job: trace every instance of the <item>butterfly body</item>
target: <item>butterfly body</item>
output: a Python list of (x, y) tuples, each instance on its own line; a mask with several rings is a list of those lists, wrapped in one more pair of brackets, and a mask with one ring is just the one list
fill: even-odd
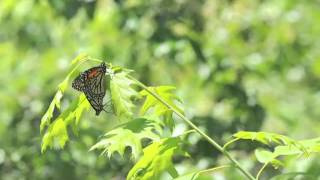
[(89, 69), (83, 72), (73, 80), (72, 85), (73, 88), (79, 91), (84, 93), (86, 97), (90, 104), (96, 112), (96, 115), (99, 115), (102, 110), (104, 110), (103, 99), (106, 93), (106, 84), (105, 79), (106, 67), (105, 63), (103, 63), (99, 66), (97, 66)]

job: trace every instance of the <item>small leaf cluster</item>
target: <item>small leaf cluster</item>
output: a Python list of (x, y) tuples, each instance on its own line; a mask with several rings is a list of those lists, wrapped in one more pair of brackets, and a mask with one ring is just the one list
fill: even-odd
[(255, 150), (255, 154), (256, 158), (259, 162), (264, 164), (263, 169), (266, 165), (271, 164), (275, 168), (283, 167), (284, 163), (279, 159), (282, 156), (294, 156), (299, 157), (304, 156), (308, 157), (312, 153), (320, 153), (320, 138), (317, 138), (305, 140), (301, 140), (299, 141), (283, 135), (274, 133), (262, 132), (239, 131), (233, 135), (233, 139), (227, 143), (226, 142), (225, 148), (231, 144), (237, 141), (242, 140), (247, 140), (256, 141), (273, 148), (273, 151), (263, 148), (259, 148)]
[[(97, 150), (101, 151), (101, 155), (105, 155), (110, 158), (116, 153), (123, 157), (129, 153), (131, 158), (136, 163), (127, 174), (127, 179), (160, 179), (163, 173), (168, 173), (174, 179), (182, 179), (191, 180), (199, 178), (201, 174), (211, 172), (221, 168), (234, 167), (240, 170), (250, 179), (258, 179), (266, 166), (270, 164), (277, 168), (285, 165), (279, 157), (292, 156), (307, 156), (312, 153), (320, 153), (320, 139), (318, 138), (298, 141), (283, 135), (274, 133), (242, 131), (238, 132), (233, 135), (233, 139), (226, 143), (223, 148), (202, 131), (184, 116), (184, 111), (179, 106), (182, 101), (174, 93), (175, 87), (171, 86), (163, 86), (147, 87), (130, 75), (132, 71), (121, 67), (114, 66), (108, 64), (107, 75), (107, 88), (110, 92), (112, 109), (116, 119), (122, 123), (104, 134), (97, 143), (90, 148), (90, 151)], [(86, 55), (81, 55), (72, 61), (73, 68), (63, 81), (59, 84), (58, 89), (48, 109), (41, 119), (40, 130), (42, 137), (42, 144), (41, 149), (43, 153), (49, 148), (64, 148), (69, 138), (68, 129), (72, 129), (72, 132), (77, 135), (79, 123), (81, 118), (85, 112), (91, 110), (90, 105), (84, 94), (80, 94), (79, 97), (75, 98), (66, 109), (61, 109), (61, 101), (65, 92), (70, 85), (70, 81), (75, 75), (80, 65), (87, 61), (93, 61), (101, 63), (101, 60), (93, 59)], [(175, 113), (194, 129), (183, 133), (197, 132), (212, 145), (215, 147), (231, 161), (231, 165), (224, 165), (205, 170), (195, 171), (181, 175), (177, 171), (172, 160), (175, 155), (189, 156), (187, 152), (182, 148), (185, 141), (183, 136), (172, 136), (171, 133), (174, 128), (173, 112)], [(259, 148), (255, 150), (255, 154), (256, 158), (259, 162), (264, 164), (255, 178), (233, 159), (226, 149), (231, 144), (241, 140), (257, 141), (270, 148)]]
[[(116, 119), (123, 123), (115, 127), (103, 135), (98, 142), (91, 147), (89, 151), (100, 150), (102, 155), (105, 155), (110, 158), (113, 154), (117, 153), (122, 156), (126, 153), (130, 153), (131, 159), (137, 162), (128, 174), (128, 179), (142, 179), (159, 178), (163, 172), (167, 172), (173, 177), (178, 177), (178, 174), (173, 164), (172, 159), (173, 155), (188, 155), (181, 147), (183, 141), (182, 137), (174, 137), (167, 134), (164, 136), (164, 129), (172, 130), (174, 126), (172, 115), (173, 111), (162, 104), (151, 95), (148, 91), (152, 91), (165, 100), (177, 110), (182, 113), (182, 109), (175, 104), (180, 100), (173, 92), (176, 87), (170, 86), (149, 87), (145, 90), (138, 86), (137, 81), (130, 76), (131, 70), (126, 69), (109, 64), (106, 76), (109, 76), (107, 84), (107, 88), (110, 93), (112, 108)], [(65, 144), (69, 140), (68, 129), (71, 128), (73, 133), (77, 134), (77, 129), (83, 112), (91, 110), (90, 105), (83, 93), (71, 103), (67, 109), (61, 109), (60, 103), (65, 92), (70, 85), (70, 79), (75, 76), (78, 67), (85, 61), (96, 60), (83, 55), (72, 61), (72, 65), (75, 65), (66, 78), (60, 85), (47, 111), (42, 118), (40, 126), (40, 130), (43, 135), (42, 140), (42, 152), (44, 152), (49, 148), (64, 148)], [(57, 110), (62, 111), (56, 118), (52, 118)], [(126, 152), (129, 147), (130, 152)], [(148, 142), (147, 144), (142, 142)]]

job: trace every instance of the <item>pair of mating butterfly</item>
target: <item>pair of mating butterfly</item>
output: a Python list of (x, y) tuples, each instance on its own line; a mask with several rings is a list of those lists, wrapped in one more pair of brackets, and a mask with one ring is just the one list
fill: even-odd
[(96, 112), (96, 115), (99, 115), (101, 111), (105, 111), (108, 112), (108, 111), (104, 109), (103, 99), (106, 93), (106, 84), (105, 80), (107, 69), (106, 65), (104, 62), (100, 65), (95, 67), (93, 67), (83, 72), (73, 80), (72, 85), (74, 89), (84, 93), (87, 99), (92, 107)]

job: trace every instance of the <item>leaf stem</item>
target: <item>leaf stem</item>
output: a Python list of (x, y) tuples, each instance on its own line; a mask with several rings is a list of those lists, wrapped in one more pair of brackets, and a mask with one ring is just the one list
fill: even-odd
[(234, 138), (236, 139), (232, 139), (232, 140), (227, 142), (223, 147), (223, 149), (226, 149), (226, 147), (235, 142), (239, 140), (239, 138)]
[(206, 134), (201, 130), (194, 124), (182, 114), (171, 105), (164, 100), (157, 94), (149, 89), (149, 88), (139, 81), (134, 78), (130, 76), (128, 77), (130, 78), (138, 84), (136, 85), (138, 85), (149, 93), (160, 102), (175, 113), (178, 116), (183, 120), (196, 131), (204, 138), (213, 146), (226, 156), (233, 164), (236, 168), (240, 170), (248, 179), (255, 180), (255, 178), (246, 170), (242, 167), (238, 161), (234, 158), (224, 149), (215, 141)]
[(198, 173), (206, 173), (214, 171), (225, 168), (232, 167), (229, 165), (223, 165), (221, 166), (220, 166), (208, 169), (203, 170)]
[(262, 172), (267, 166), (269, 163), (265, 163), (262, 167), (257, 174), (256, 179), (257, 180), (258, 180)]

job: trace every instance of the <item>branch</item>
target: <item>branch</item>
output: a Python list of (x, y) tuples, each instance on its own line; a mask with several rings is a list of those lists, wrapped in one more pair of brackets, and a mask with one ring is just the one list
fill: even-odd
[(255, 178), (246, 170), (242, 167), (241, 166), (239, 162), (235, 159), (224, 149), (216, 142), (207, 135), (202, 131), (188, 119), (171, 105), (164, 100), (157, 94), (149, 89), (149, 88), (139, 81), (134, 78), (130, 76), (129, 76), (132, 80), (136, 82), (137, 84), (138, 85), (149, 93), (155, 98), (169, 109), (171, 110), (178, 116), (183, 120), (196, 131), (204, 138), (213, 146), (226, 156), (233, 164), (236, 168), (240, 170), (248, 179), (255, 180)]

